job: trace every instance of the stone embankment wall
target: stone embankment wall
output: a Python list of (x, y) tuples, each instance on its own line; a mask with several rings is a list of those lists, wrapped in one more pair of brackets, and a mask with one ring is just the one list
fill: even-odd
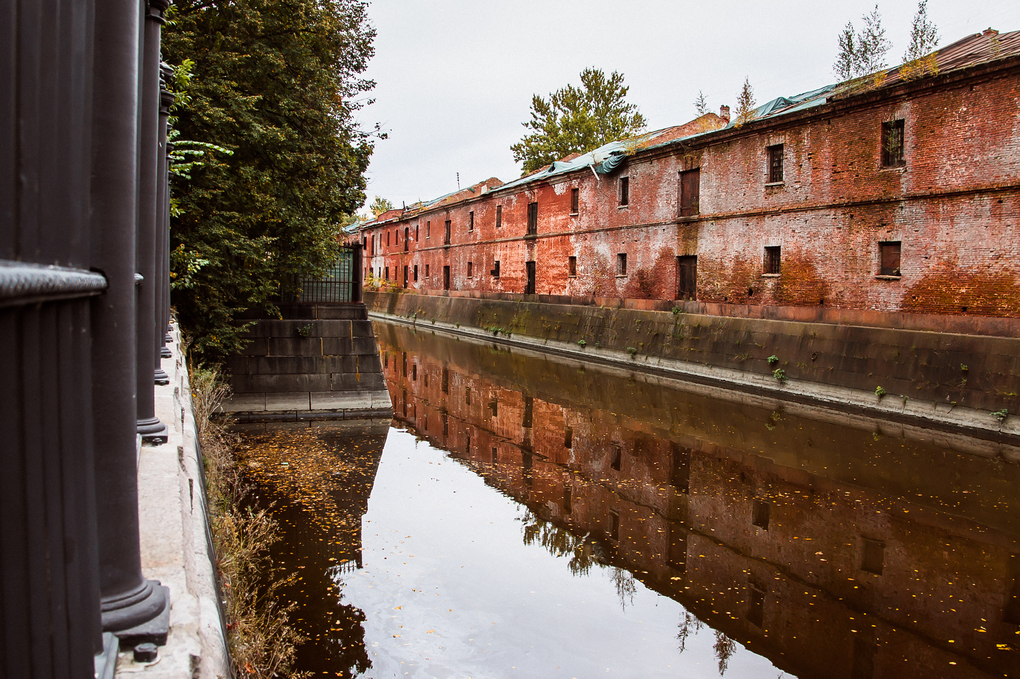
[(282, 418), (317, 415), (368, 417), (390, 412), (390, 405), (371, 323), (364, 304), (339, 305), (295, 304), (282, 308), (283, 319), (258, 319), (249, 334), (251, 341), (242, 354), (228, 359), (226, 366), (231, 375), (232, 398), (224, 406), (224, 410), (237, 416)]
[(997, 418), (992, 412), (1020, 413), (1020, 338), (959, 334), (858, 325), (715, 316), (678, 312), (459, 297), (365, 292), (366, 304), (371, 312), (414, 322), (417, 326), (480, 331), (498, 340), (510, 340), (591, 359), (614, 362), (627, 361), (636, 369), (651, 370), (773, 392), (804, 400), (821, 399), (836, 405), (847, 404), (936, 421), (952, 421), (961, 413), (968, 412), (968, 427), (1012, 432), (1016, 417)]

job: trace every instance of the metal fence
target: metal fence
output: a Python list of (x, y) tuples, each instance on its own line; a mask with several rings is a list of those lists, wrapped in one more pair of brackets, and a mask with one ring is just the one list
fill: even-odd
[(306, 303), (356, 303), (362, 301), (362, 249), (360, 244), (342, 246), (337, 260), (327, 268), (323, 276), (318, 278), (303, 278), (298, 281), (299, 293), (294, 301)]
[(153, 386), (168, 319), (167, 204), (165, 148), (166, 97), (161, 100), (159, 46), (166, 0), (9, 0), (0, 4), (0, 169), (0, 678), (67, 678), (112, 676), (117, 635), (130, 645), (143, 637), (165, 640), (168, 591), (141, 574), (137, 487), (138, 435), (158, 441), (167, 431), (153, 414)]

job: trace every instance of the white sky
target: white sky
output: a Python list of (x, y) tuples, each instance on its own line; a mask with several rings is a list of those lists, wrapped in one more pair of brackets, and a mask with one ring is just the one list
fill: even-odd
[[(526, 132), (521, 123), (529, 119), (532, 94), (545, 96), (569, 83), (579, 84), (579, 72), (588, 66), (624, 73), (629, 99), (647, 119), (649, 130), (680, 124), (696, 117), (693, 102), (701, 89), (712, 112), (724, 104), (733, 106), (745, 76), (749, 77), (759, 105), (780, 95), (792, 95), (834, 82), (832, 67), (837, 52), (837, 36), (848, 20), (859, 30), (862, 16), (874, 8), (874, 0), (733, 0), (726, 2), (679, 0), (519, 0), (496, 2), (485, 0), (372, 0), (369, 16), (377, 31), (376, 52), (366, 75), (376, 80), (375, 103), (361, 110), (359, 118), (363, 129), (380, 123), (390, 138), (377, 142), (368, 174), (368, 201), (378, 194), (399, 205), (434, 198), (457, 189), (457, 172), (462, 187), (495, 175), (505, 182), (520, 176), (520, 165), (513, 161), (510, 146)], [(991, 26), (1002, 32), (1020, 30), (1020, 0), (928, 0), (928, 16), (939, 28), (941, 46)], [(917, 0), (885, 0), (878, 3), (886, 33), (893, 45), (887, 61), (898, 64), (906, 48)]]

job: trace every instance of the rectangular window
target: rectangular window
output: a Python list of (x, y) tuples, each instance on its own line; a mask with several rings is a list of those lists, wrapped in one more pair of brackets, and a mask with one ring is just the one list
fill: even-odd
[(501, 228), (502, 218), (502, 206), (497, 204), (496, 209), (495, 225), (496, 229)]
[(471, 262), (467, 262), (467, 275), (468, 279), (473, 277), (473, 263)]
[(572, 449), (573, 433), (572, 428), (568, 426), (564, 428), (564, 448), (568, 449)]
[(387, 230), (386, 235), (386, 243), (387, 247), (390, 246), (390, 234)]
[(568, 514), (572, 513), (572, 495), (571, 493), (572, 489), (569, 485), (565, 485), (563, 495), (563, 503), (564, 513)]
[(404, 233), (404, 251), (407, 252), (409, 251), (409, 240), (410, 242), (409, 234), (409, 228), (405, 226)]
[(388, 280), (389, 280), (389, 266), (385, 267), (385, 279)]
[(474, 212), (470, 210), (469, 215), (469, 226), (468, 231), (470, 232), (474, 230)]
[(677, 299), (682, 300), (695, 300), (697, 297), (697, 256), (679, 256), (677, 259)]
[(863, 538), (863, 550), (861, 570), (878, 575), (882, 575), (884, 568), (884, 553), (885, 543), (881, 541)]
[(778, 144), (767, 147), (768, 163), (768, 183), (782, 183), (784, 180), (783, 167), (783, 160), (784, 144)]
[(413, 278), (414, 282), (418, 282), (418, 265), (414, 265), (413, 270)]
[(882, 167), (900, 167), (905, 165), (904, 152), (904, 119), (891, 121), (882, 123)]
[(752, 510), (752, 524), (764, 530), (768, 530), (770, 519), (770, 504), (758, 500), (754, 500)]
[(471, 404), (471, 388), (466, 386), (465, 391), (465, 402), (466, 406)]
[(627, 257), (626, 253), (619, 253), (617, 256), (616, 276), (627, 276)]
[(528, 204), (528, 217), (527, 234), (532, 235), (537, 234), (538, 212), (538, 202), (533, 202)]
[(619, 446), (615, 446), (612, 454), (611, 463), (611, 468), (615, 471), (620, 471), (622, 466), (622, 448)]
[(889, 276), (901, 276), (901, 242), (896, 242), (880, 242), (880, 275)]
[(394, 233), (394, 243), (395, 245), (399, 245), (400, 241), (400, 237), (399, 230), (395, 230)]
[(621, 177), (619, 181), (619, 206), (625, 206), (629, 205), (629, 177)]
[(418, 241), (419, 239), (419, 224), (416, 224), (415, 229), (415, 240)]
[(680, 217), (697, 215), (700, 211), (699, 198), (700, 200), (700, 168), (680, 172)]
[(403, 287), (406, 288), (408, 287), (408, 267), (406, 264), (403, 268)]
[(570, 214), (578, 214), (579, 210), (579, 189), (574, 187), (571, 191), (571, 203)]
[(449, 265), (445, 265), (443, 268), (443, 290), (451, 290), (451, 271)]
[(576, 256), (568, 256), (568, 276), (572, 277), (576, 277)]
[(776, 275), (780, 274), (781, 264), (781, 246), (769, 246), (765, 247), (764, 264), (764, 274)]
[(492, 270), (490, 271), (491, 275), (495, 278), (500, 278), (500, 260), (494, 260)]
[(451, 241), (451, 227), (452, 223), (451, 220), (446, 220), (445, 223), (444, 244), (449, 245)]
[(430, 239), (430, 221), (427, 221), (426, 226), (426, 239)]
[(613, 540), (618, 540), (619, 538), (620, 521), (619, 512), (615, 510), (609, 510), (609, 537)]
[(673, 445), (670, 475), (670, 483), (678, 492), (686, 494), (689, 492), (690, 480), (690, 470), (691, 450), (677, 446), (674, 442)]
[(425, 266), (425, 276), (427, 279), (430, 275), (430, 265), (427, 263)]

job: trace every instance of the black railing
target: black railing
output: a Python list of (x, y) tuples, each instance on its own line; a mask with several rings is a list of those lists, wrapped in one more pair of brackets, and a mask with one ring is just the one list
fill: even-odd
[(37, 0), (10, 0), (0, 24), (0, 146), (0, 677), (60, 678), (112, 676), (117, 634), (125, 645), (167, 638), (168, 590), (141, 574), (137, 485), (138, 435), (154, 443), (166, 439), (166, 429), (154, 415), (153, 385), (169, 318), (167, 244), (166, 103), (160, 87), (160, 33), (167, 0), (51, 0), (43, 10)]
[(297, 292), (291, 301), (303, 303), (357, 303), (362, 301), (362, 246), (358, 244), (341, 246), (338, 258), (327, 268), (322, 277), (298, 279), (296, 287)]

